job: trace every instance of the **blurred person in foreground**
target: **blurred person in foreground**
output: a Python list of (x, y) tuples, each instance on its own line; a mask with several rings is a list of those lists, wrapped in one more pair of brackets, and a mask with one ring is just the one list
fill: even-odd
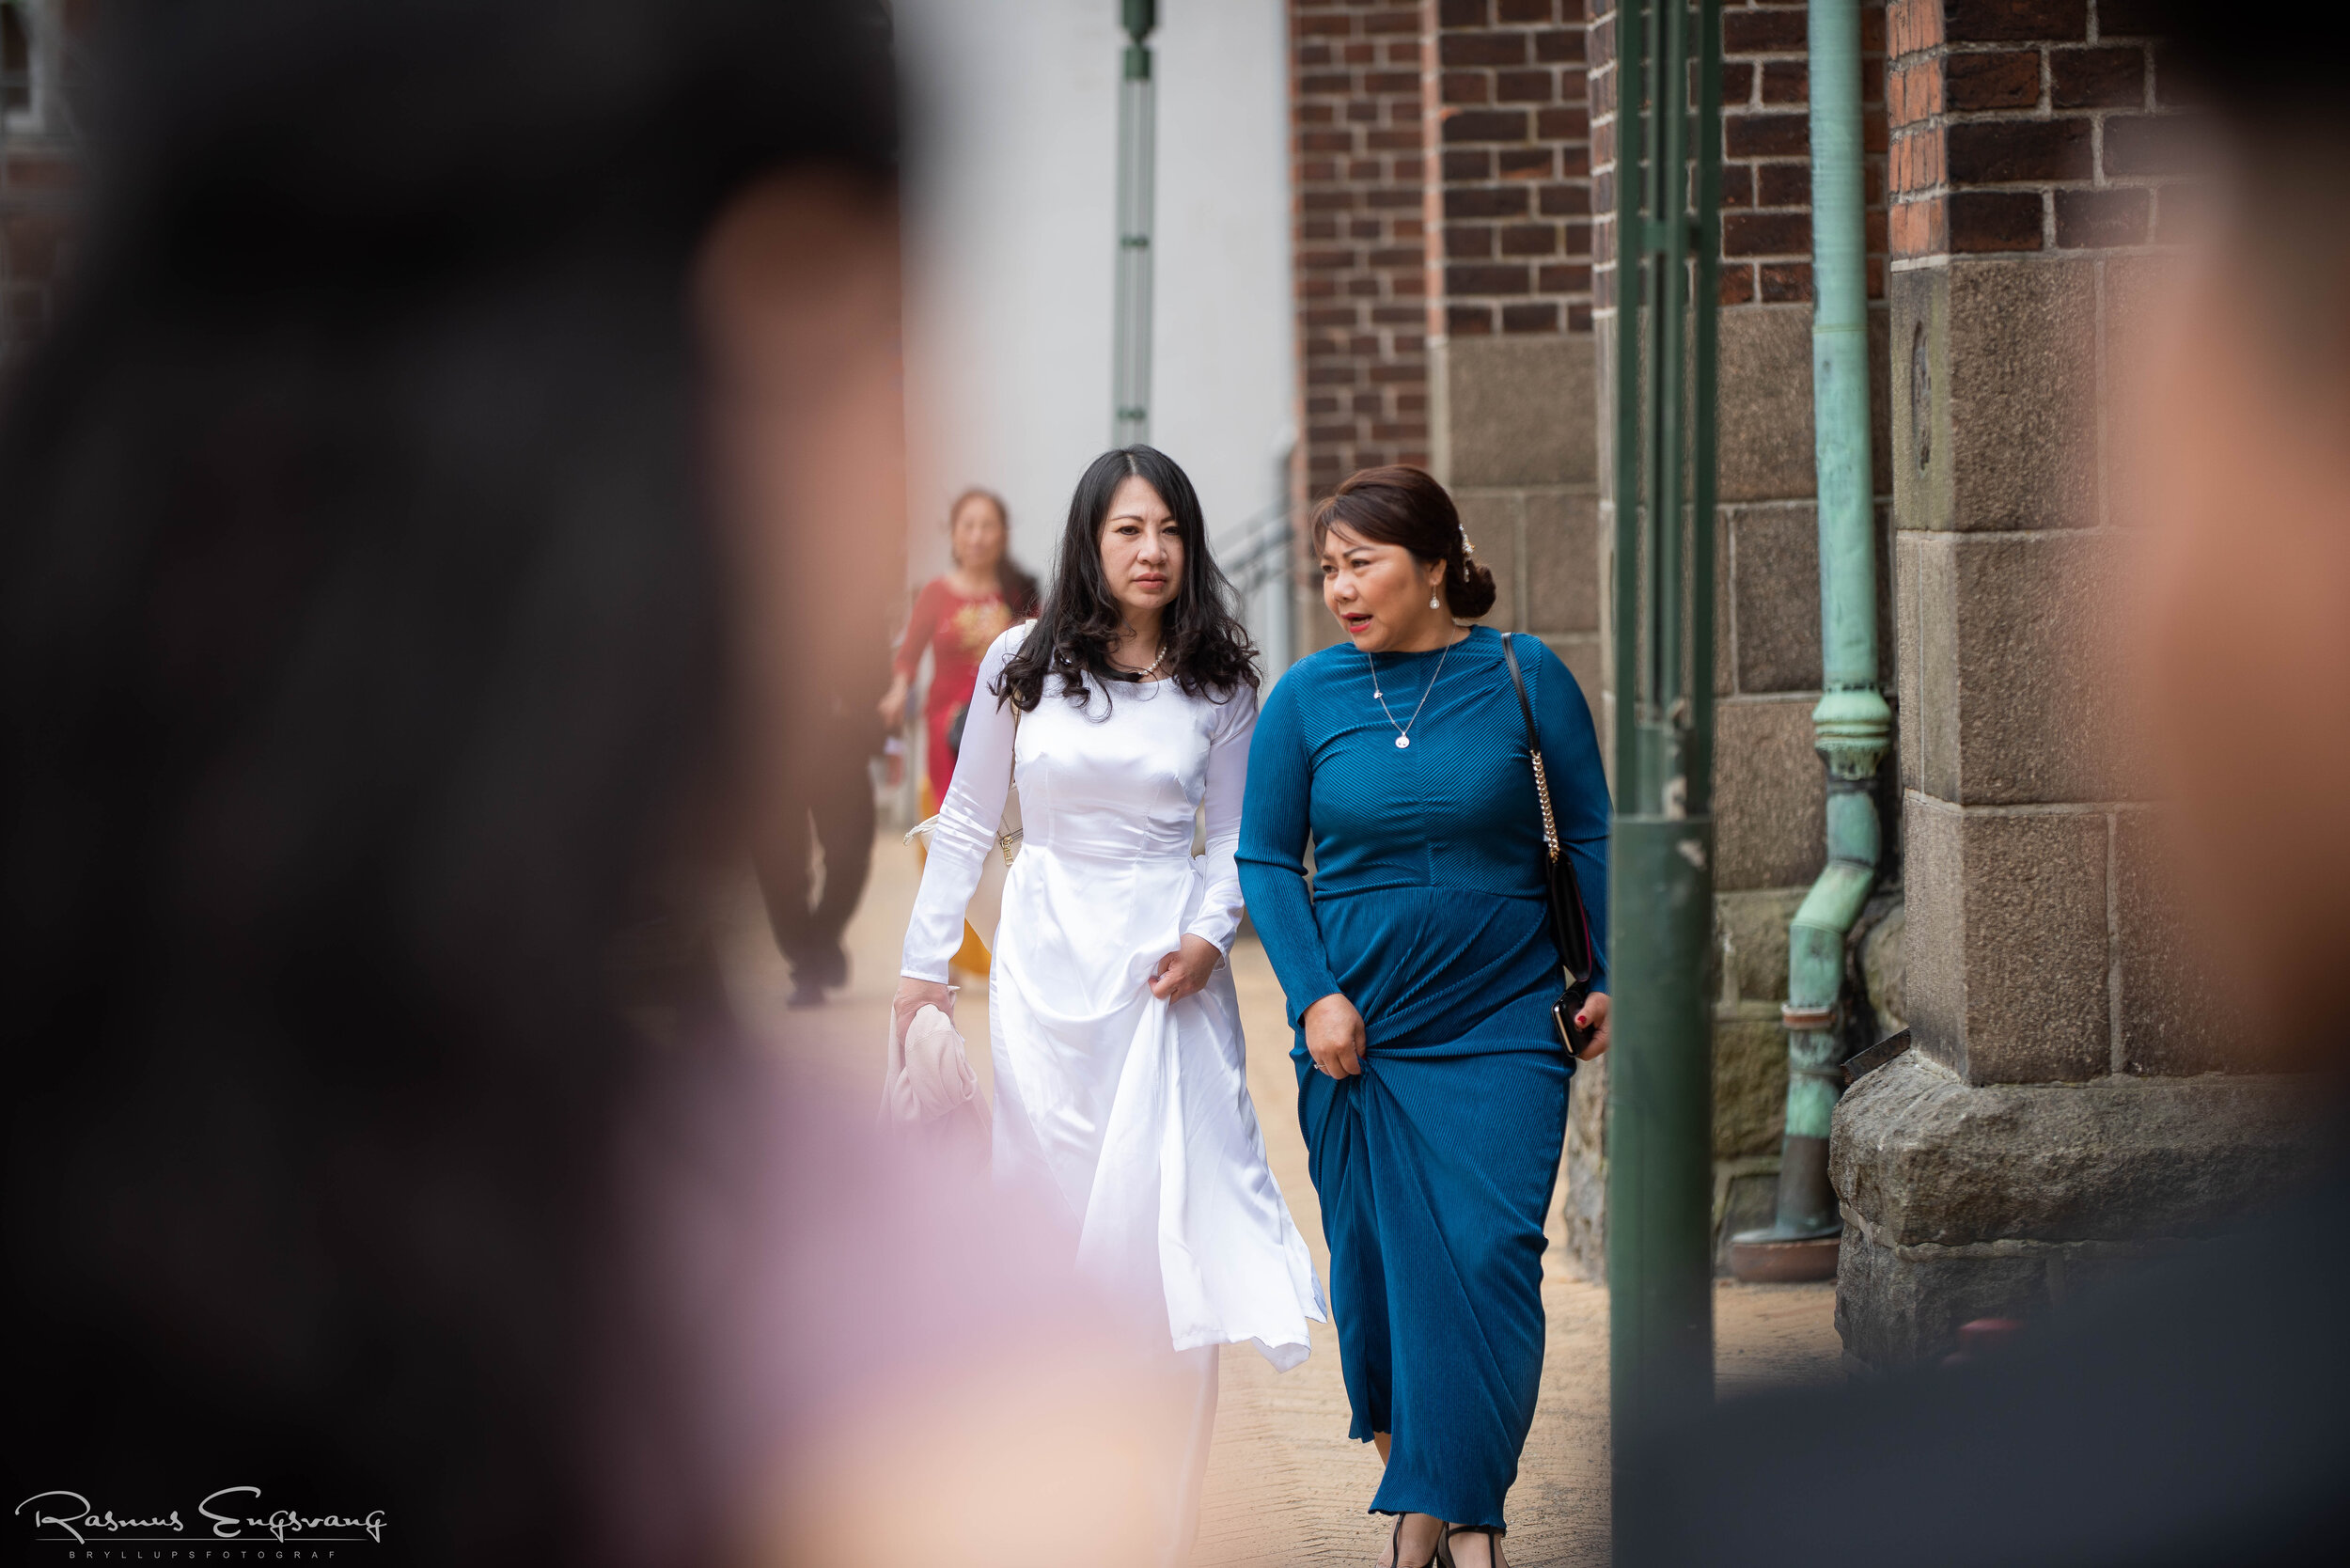
[(705, 890), (768, 834), (760, 808), (793, 798), (841, 637), (871, 629), (900, 486), (891, 72), (882, 11), (863, 3), (222, 0), (117, 8), (98, 46), (92, 211), (67, 308), (0, 412), (0, 980), (9, 1082), (5, 1205), (12, 1544), (33, 1557), (128, 1544), (107, 1520), (142, 1519), (141, 1555), (250, 1548), (267, 1527), (212, 1523), (295, 1513), (289, 1547), (365, 1563), (1123, 1562), (1148, 1543), (1124, 1432), (1133, 1392), (1089, 1356), (1084, 1293), (1044, 1274), (1025, 1233), (781, 1084), (727, 1011), (713, 971)]
[[(2218, 165), (2215, 228), (2171, 281), (2164, 306), (2135, 315), (2153, 341), (2115, 347), (2146, 369), (2116, 433), (2138, 468), (2134, 508), (2147, 554), (2134, 664), (2207, 948), (2223, 957), (2249, 996), (2248, 1070), (2303, 1074), (2341, 1125), (2347, 1030), (2341, 989), (2350, 967), (2350, 226), (2333, 194), (2350, 180), (2350, 118), (2326, 55), (2288, 15), (2244, 16), (2175, 7), (2163, 70), (2194, 72), (2216, 107), (2206, 130)], [(1845, 1392), (1747, 1401), (1657, 1448), (1632, 1479), (1618, 1516), (1620, 1561), (1638, 1564), (2045, 1566), (2332, 1564), (2350, 1559), (2349, 1175), (2339, 1168), (2271, 1213), (2030, 1326), (2018, 1347), (1991, 1362), (1910, 1375)]]
[[(918, 591), (896, 650), (891, 684), (880, 703), (882, 721), (894, 732), (903, 724), (909, 689), (927, 651), (933, 666), (924, 703), (924, 774), (920, 787), (919, 815), (926, 819), (937, 812), (948, 796), (977, 690), (981, 661), (991, 645), (1009, 627), (1034, 618), (1039, 610), (1038, 583), (1009, 556), (1009, 512), (1000, 496), (977, 487), (965, 490), (948, 510), (951, 570), (930, 581)], [(966, 925), (953, 958), (953, 967), (983, 979), (990, 971), (990, 954), (977, 932)]]

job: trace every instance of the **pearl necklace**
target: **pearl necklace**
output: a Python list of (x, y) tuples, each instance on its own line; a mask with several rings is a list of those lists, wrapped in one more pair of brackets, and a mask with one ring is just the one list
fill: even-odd
[(1117, 666), (1124, 676), (1137, 682), (1147, 682), (1158, 671), (1167, 657), (1167, 646), (1163, 642), (1156, 656), (1150, 665), (1139, 669), (1131, 670)]

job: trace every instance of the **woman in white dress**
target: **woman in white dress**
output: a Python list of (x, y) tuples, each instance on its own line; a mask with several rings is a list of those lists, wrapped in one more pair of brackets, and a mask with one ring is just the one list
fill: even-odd
[[(1009, 785), (1017, 781), (1026, 839), (1005, 884), (988, 990), (995, 1079), (994, 1168), (999, 1184), (1023, 1190), (1067, 1223), (1075, 1268), (1116, 1297), (1135, 1302), (1137, 1352), (1161, 1359), (1175, 1416), (1145, 1438), (1164, 1447), (1159, 1506), (1166, 1561), (1188, 1556), (1214, 1413), (1219, 1346), (1249, 1341), (1283, 1371), (1308, 1354), (1307, 1321), (1325, 1318), (1307, 1247), (1269, 1171), (1248, 1094), (1236, 997), (1225, 956), (1244, 912), (1234, 858), (1257, 698), (1253, 651), (1230, 609), (1191, 482), (1165, 454), (1139, 445), (1099, 457), (1080, 480), (1041, 619), (1003, 633), (987, 651), (906, 940), (896, 1010), (901, 1027), (924, 1003), (948, 1008), (948, 970), (985, 855), (994, 854)], [(1195, 819), (1205, 803), (1206, 855), (1193, 856)]]

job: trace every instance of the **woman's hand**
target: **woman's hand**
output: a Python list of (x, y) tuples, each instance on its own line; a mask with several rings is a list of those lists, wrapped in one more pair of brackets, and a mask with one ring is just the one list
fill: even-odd
[(1610, 998), (1605, 993), (1595, 993), (1587, 997), (1584, 1007), (1575, 1016), (1577, 1027), (1590, 1027), (1592, 1030), (1592, 1037), (1588, 1046), (1575, 1053), (1576, 1059), (1584, 1061), (1595, 1060), (1606, 1054), (1611, 1043)]
[(895, 674), (886, 693), (877, 707), (887, 729), (895, 731), (902, 725), (909, 687), (907, 678), (902, 674)]
[(1319, 1070), (1335, 1078), (1359, 1074), (1366, 1045), (1364, 1024), (1357, 1010), (1343, 995), (1334, 993), (1316, 1001), (1306, 1011), (1302, 1021), (1308, 1049)]
[(951, 1020), (953, 997), (952, 989), (947, 984), (902, 976), (892, 1000), (893, 1030), (901, 1037), (909, 1027), (914, 1017), (924, 1005), (933, 1006)]
[(1161, 957), (1152, 973), (1148, 986), (1154, 996), (1170, 1003), (1202, 990), (1222, 956), (1214, 945), (1203, 937), (1186, 934), (1178, 949)]

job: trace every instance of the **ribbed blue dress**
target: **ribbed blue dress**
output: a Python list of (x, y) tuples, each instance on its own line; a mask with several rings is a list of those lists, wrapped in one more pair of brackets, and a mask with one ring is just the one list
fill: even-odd
[[(1371, 1511), (1425, 1513), (1457, 1524), (1498, 1525), (1534, 1410), (1545, 1341), (1541, 1283), (1544, 1224), (1563, 1142), (1571, 1063), (1554, 1039), (1548, 1011), (1559, 989), (1538, 870), (1542, 830), (1521, 717), (1496, 632), (1477, 627), (1441, 661), (1437, 652), (1378, 655), (1380, 688), (1399, 723), (1427, 696), (1404, 749), (1375, 696), (1371, 659), (1348, 644), (1324, 650), (1291, 667), (1265, 700), (1252, 747), (1238, 860), (1248, 909), (1284, 989), (1292, 1026), (1321, 996), (1343, 993), (1365, 1018), (1369, 1052), (1362, 1074), (1335, 1081), (1313, 1067), (1300, 1029), (1294, 1048), (1301, 1120), (1331, 1256), (1331, 1296), (1356, 1439), (1392, 1434), (1390, 1457)], [(1558, 818), (1605, 952), (1609, 804), (1591, 714), (1570, 671), (1534, 638), (1513, 638), (1541, 735)], [(1314, 862), (1310, 891), (1303, 859), (1310, 835)]]

